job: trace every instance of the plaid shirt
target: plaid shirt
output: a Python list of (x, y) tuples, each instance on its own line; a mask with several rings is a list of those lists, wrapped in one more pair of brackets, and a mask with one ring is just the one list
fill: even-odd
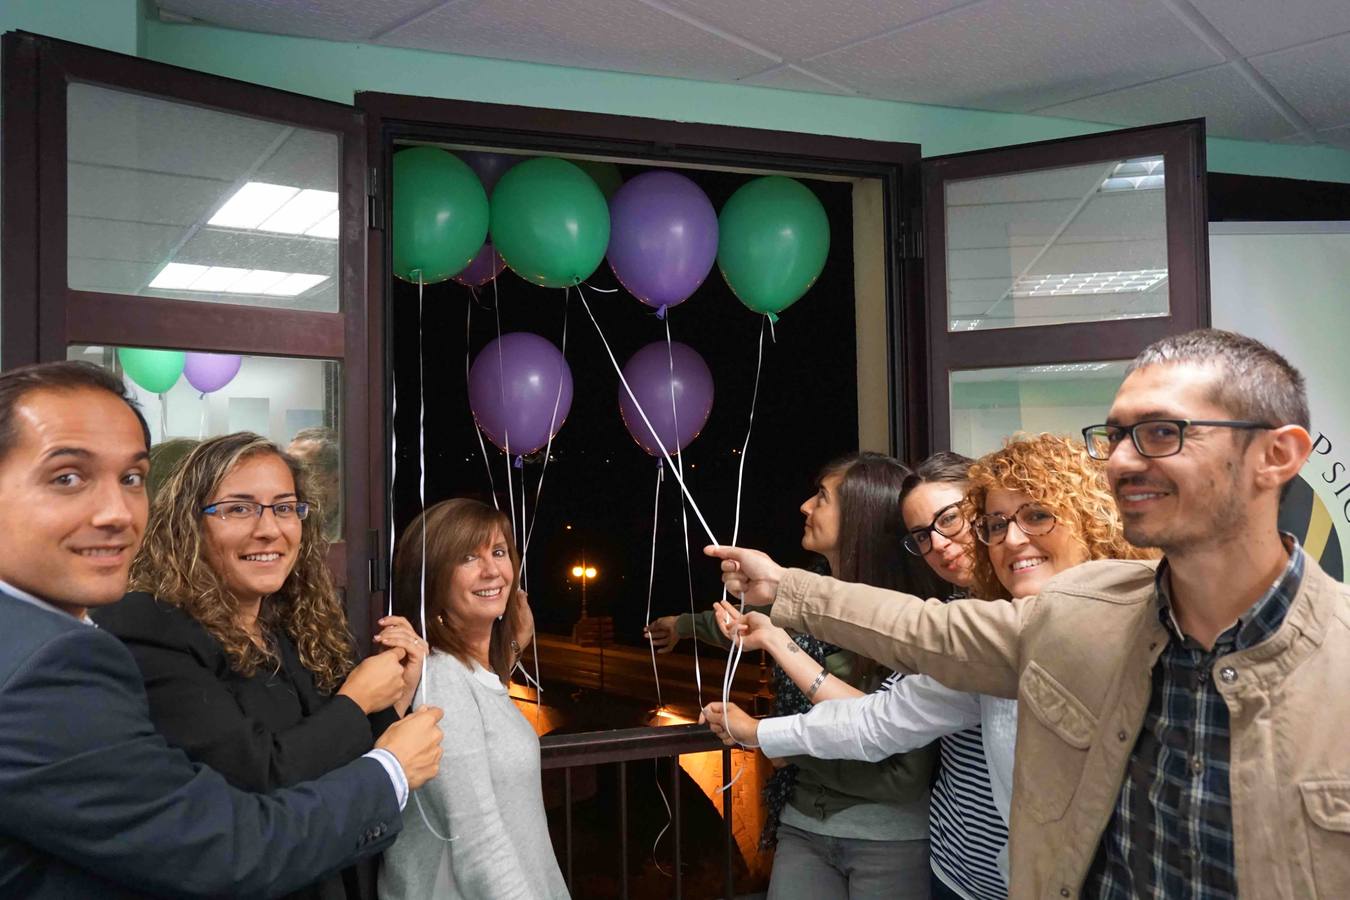
[(1259, 600), (1207, 650), (1180, 632), (1170, 607), (1166, 561), (1157, 568), (1158, 613), (1171, 638), (1153, 668), (1151, 697), (1143, 729), (1133, 749), (1120, 795), (1082, 892), (1084, 897), (1127, 900), (1138, 897), (1208, 900), (1238, 896), (1231, 812), (1229, 711), (1212, 678), (1232, 678), (1229, 666), (1215, 671), (1216, 658), (1262, 643), (1279, 629), (1299, 588), (1304, 574), (1304, 555), (1295, 538), (1284, 536), (1291, 557), (1282, 575)]

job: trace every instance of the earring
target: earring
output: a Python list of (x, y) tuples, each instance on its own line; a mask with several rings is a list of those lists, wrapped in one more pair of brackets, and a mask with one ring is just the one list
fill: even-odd
[(504, 617), (504, 612), (503, 614), (499, 614), (498, 618), (497, 616), (497, 621), (502, 621)]

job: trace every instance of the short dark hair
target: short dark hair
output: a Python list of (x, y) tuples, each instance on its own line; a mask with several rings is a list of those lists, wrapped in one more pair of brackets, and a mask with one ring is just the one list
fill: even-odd
[(0, 374), (0, 461), (6, 457), (18, 440), (14, 411), (20, 400), (28, 394), (37, 390), (70, 391), (84, 389), (105, 391), (123, 400), (135, 415), (141, 428), (148, 452), (151, 443), (150, 430), (137, 402), (119, 377), (105, 369), (90, 363), (81, 361), (59, 361), (19, 367)]
[(1147, 366), (1183, 363), (1212, 366), (1219, 370), (1210, 398), (1237, 418), (1278, 426), (1294, 424), (1310, 430), (1310, 417), (1304, 377), (1282, 355), (1255, 339), (1233, 332), (1215, 329), (1200, 329), (1181, 334), (1164, 337), (1141, 352), (1127, 368), (1127, 375)]

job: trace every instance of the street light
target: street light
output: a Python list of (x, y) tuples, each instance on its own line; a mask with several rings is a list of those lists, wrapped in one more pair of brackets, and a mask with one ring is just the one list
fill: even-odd
[(588, 582), (596, 578), (598, 574), (597, 568), (586, 564), (584, 558), (581, 563), (572, 566), (570, 572), (573, 578), (581, 581), (582, 593), (582, 608), (581, 615), (584, 620), (587, 616), (586, 586)]

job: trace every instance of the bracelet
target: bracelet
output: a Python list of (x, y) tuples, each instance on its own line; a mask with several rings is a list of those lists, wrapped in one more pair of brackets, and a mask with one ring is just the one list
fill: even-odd
[(820, 672), (806, 691), (806, 696), (810, 699), (814, 697), (818, 690), (829, 674), (825, 668), (822, 668)]

